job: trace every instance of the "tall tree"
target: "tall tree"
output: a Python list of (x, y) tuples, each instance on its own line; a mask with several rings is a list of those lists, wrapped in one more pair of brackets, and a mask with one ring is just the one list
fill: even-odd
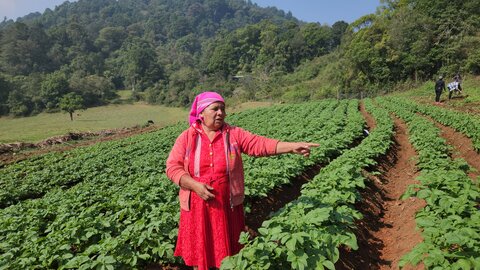
[(348, 27), (348, 23), (347, 23), (344, 21), (336, 21), (332, 26), (332, 43), (331, 48), (334, 48), (340, 45), (341, 41), (342, 38)]
[(83, 104), (86, 106), (90, 106), (101, 105), (106, 103), (110, 100), (115, 97), (114, 89), (115, 90), (113, 83), (109, 79), (96, 75), (89, 75), (84, 77), (79, 74), (75, 74), (70, 80), (70, 86), (71, 90), (80, 95), (83, 99)]
[(12, 75), (27, 75), (33, 72), (43, 72), (49, 70), (49, 62), (47, 57), (47, 53), (50, 45), (48, 37), (40, 25), (35, 24), (31, 27), (23, 23), (17, 22), (13, 26), (6, 29), (1, 36), (0, 45), (0, 69)]
[(104, 53), (108, 55), (116, 50), (120, 48), (127, 35), (123, 27), (109, 27), (111, 26), (101, 29), (97, 38), (95, 41), (95, 45)]
[(8, 114), (9, 111), (8, 106), (8, 100), (9, 94), (11, 90), (11, 86), (9, 82), (2, 77), (0, 75), (0, 115), (3, 115)]
[(164, 78), (164, 73), (163, 69), (157, 61), (157, 55), (152, 45), (143, 39), (135, 38), (124, 43), (121, 49), (116, 52), (116, 57), (111, 62), (111, 63), (123, 77), (126, 85), (130, 86), (132, 91), (142, 91), (156, 82)]
[(65, 74), (59, 70), (55, 72), (47, 75), (44, 80), (41, 84), (41, 91), (40, 93), (42, 101), (46, 109), (53, 109), (58, 108), (59, 100), (64, 94), (68, 92), (69, 88), (68, 81)]

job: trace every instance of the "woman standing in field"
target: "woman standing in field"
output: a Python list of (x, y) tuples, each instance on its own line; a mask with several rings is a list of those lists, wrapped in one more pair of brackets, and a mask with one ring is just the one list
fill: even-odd
[(240, 233), (244, 230), (244, 214), (243, 210), (244, 190), (244, 177), (241, 153), (245, 153), (253, 156), (266, 156), (287, 153), (301, 154), (308, 158), (311, 148), (319, 144), (300, 142), (282, 142), (256, 135), (238, 127), (228, 125), (225, 121), (226, 116), (224, 99), (216, 92), (205, 92), (196, 96), (191, 109), (189, 119), (190, 127), (178, 137), (167, 160), (166, 174), (176, 184), (180, 186), (179, 196), (181, 212), (177, 243), (174, 255), (182, 257), (186, 265), (192, 266), (196, 269), (204, 270), (214, 267), (219, 268), (223, 258), (239, 253), (241, 246), (238, 242)]

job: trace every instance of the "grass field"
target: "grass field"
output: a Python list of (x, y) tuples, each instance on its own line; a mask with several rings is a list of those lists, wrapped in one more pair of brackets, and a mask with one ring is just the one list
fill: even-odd
[(32, 117), (16, 118), (4, 117), (0, 118), (0, 143), (23, 141), (24, 142), (35, 142), (50, 137), (76, 131), (97, 131), (107, 129), (111, 129), (136, 126), (145, 124), (148, 120), (152, 120), (158, 126), (163, 126), (172, 124), (182, 119), (186, 119), (188, 112), (184, 109), (141, 104), (127, 104), (123, 105), (113, 105), (91, 108), (84, 111), (75, 112), (74, 121), (70, 121), (68, 113), (43, 113)]
[[(448, 98), (448, 90), (442, 93), (441, 98), (442, 106), (448, 108), (461, 110), (476, 114), (480, 114), (480, 76), (476, 77), (468, 77), (463, 79), (462, 87), (463, 89), (463, 94), (459, 96), (452, 95), (454, 96), (450, 101)], [(433, 104), (435, 97), (434, 87), (435, 81), (430, 81), (417, 88), (403, 92), (394, 94), (396, 95), (403, 96), (417, 101), (423, 103), (428, 103)], [(447, 84), (453, 80), (447, 77), (446, 84)]]
[[(99, 131), (99, 130), (120, 128), (146, 124), (148, 120), (152, 120), (158, 128), (175, 123), (187, 119), (188, 111), (182, 108), (176, 108), (154, 105), (149, 105), (138, 103), (133, 104), (111, 105), (92, 108), (82, 111), (76, 112), (74, 116), (74, 121), (70, 121), (68, 113), (43, 113), (35, 116), (19, 118), (5, 117), (0, 117), (0, 143), (23, 142), (37, 142), (53, 136), (61, 135), (71, 132)], [(268, 102), (246, 102), (238, 105), (230, 109), (227, 108), (227, 113), (231, 113), (248, 109), (262, 107), (272, 105)]]

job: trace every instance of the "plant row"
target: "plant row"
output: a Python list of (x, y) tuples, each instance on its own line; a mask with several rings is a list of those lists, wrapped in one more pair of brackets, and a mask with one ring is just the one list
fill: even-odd
[[(68, 188), (82, 181), (94, 181), (112, 176), (117, 177), (137, 174), (128, 163), (136, 158), (135, 156), (148, 156), (154, 152), (166, 154), (168, 149), (166, 144), (151, 146), (152, 141), (148, 137), (144, 139), (138, 138), (99, 144), (92, 147), (85, 147), (62, 153), (50, 153), (8, 166), (0, 171), (0, 207), (5, 207), (16, 203), (21, 200), (40, 197), (53, 188)], [(259, 125), (268, 126), (268, 122), (275, 118), (275, 109), (270, 113), (265, 109), (266, 114), (256, 118), (260, 121), (253, 125), (249, 122), (252, 129)], [(309, 113), (316, 113), (303, 110), (307, 115), (296, 115), (287, 119), (279, 118), (290, 123), (284, 123), (284, 127), (290, 126), (301, 118), (307, 117)], [(328, 103), (331, 110), (326, 109), (321, 118), (327, 120), (332, 116), (333, 110), (337, 104), (333, 102), (325, 102), (325, 107)], [(292, 134), (284, 134), (286, 128), (274, 130), (266, 134), (275, 134), (282, 138)], [(123, 170), (118, 170), (119, 157), (125, 157)], [(253, 112), (251, 117), (247, 115), (247, 120), (257, 114)], [(318, 111), (324, 108), (320, 103)], [(168, 135), (178, 135), (177, 131)], [(345, 108), (345, 104), (338, 109)], [(278, 174), (286, 173), (283, 171)], [(162, 140), (167, 142), (171, 140)], [(161, 157), (161, 161), (165, 158)]]
[[(129, 269), (136, 268), (147, 262), (179, 262), (173, 255), (173, 249), (177, 232), (179, 208), (177, 198), (178, 188), (165, 177), (164, 170), (165, 159), (176, 137), (186, 126), (178, 125), (149, 134), (134, 137), (129, 139), (84, 149), (86, 154), (100, 148), (103, 155), (114, 154), (107, 157), (95, 155), (91, 157), (93, 163), (109, 160), (106, 165), (110, 173), (85, 179), (67, 189), (53, 187), (41, 198), (22, 201), (0, 211), (0, 269), (67, 268), (94, 269)], [(234, 115), (230, 118), (234, 124), (236, 119), (250, 118), (251, 125), (266, 121), (262, 115), (271, 122), (278, 121), (272, 131), (279, 125), (285, 130), (285, 139), (296, 138), (298, 132), (314, 133), (318, 126), (314, 119), (322, 110), (316, 111), (317, 106), (324, 109), (332, 108), (329, 117), (343, 119), (346, 127), (350, 120), (345, 118), (350, 113), (358, 120), (358, 109), (354, 115), (353, 108), (359, 105), (356, 101), (348, 102), (325, 101), (324, 103), (311, 103), (270, 108), (277, 113), (270, 115), (265, 112), (260, 116), (254, 111)], [(62, 154), (75, 163), (75, 150)], [(361, 134), (361, 123), (356, 126), (357, 134)], [(326, 125), (320, 127), (324, 131), (328, 134)], [(275, 138), (275, 134), (261, 134)], [(119, 153), (113, 149), (124, 149)], [(343, 130), (335, 129), (340, 135)], [(307, 136), (301, 140), (311, 140)], [(284, 118), (283, 122), (275, 118)], [(244, 128), (249, 129), (247, 124)], [(112, 150), (108, 151), (110, 145)]]
[(374, 117), (378, 126), (356, 147), (346, 151), (324, 168), (320, 172), (314, 179), (302, 187), (301, 196), (281, 209), (268, 220), (264, 222), (259, 230), (260, 235), (250, 241), (246, 233), (241, 235), (241, 242), (246, 246), (236, 255), (225, 259), (222, 264), (222, 269), (335, 269), (334, 265), (339, 258), (339, 246), (345, 245), (353, 249), (358, 249), (355, 233), (353, 233), (354, 221), (361, 218), (361, 214), (354, 208), (354, 204), (361, 199), (358, 189), (363, 188), (365, 179), (362, 170), (367, 167), (376, 163), (373, 159), (385, 153), (391, 144), (393, 131), (393, 122), (387, 111), (372, 106), (371, 101), (367, 99), (366, 104), (367, 109)]
[[(354, 101), (343, 101), (338, 104), (334, 101), (330, 101), (329, 106), (321, 110), (311, 108), (305, 111), (306, 115), (300, 115), (293, 117), (288, 116), (283, 119), (275, 116), (272, 112), (263, 114), (264, 122), (257, 122), (253, 132), (260, 134), (269, 134), (280, 140), (295, 141), (307, 140), (311, 142), (319, 142), (320, 146), (313, 151), (310, 158), (306, 159), (298, 155), (284, 155), (265, 158), (257, 158), (244, 156), (244, 165), (246, 181), (246, 196), (257, 197), (263, 197), (276, 186), (290, 183), (291, 179), (299, 175), (310, 166), (320, 163), (325, 163), (337, 156), (357, 139), (362, 136), (362, 131), (365, 121), (358, 110), (358, 103)], [(309, 123), (307, 127), (299, 125), (301, 119), (305, 119)], [(239, 123), (240, 126), (249, 126), (248, 123)], [(300, 105), (297, 110), (300, 111)]]
[(121, 140), (101, 143), (86, 147), (80, 147), (70, 151), (62, 152), (54, 152), (34, 157), (5, 167), (0, 170), (0, 209), (15, 204), (22, 200), (41, 197), (50, 190), (57, 188), (67, 189), (74, 185), (85, 181), (90, 182), (101, 182), (104, 178), (115, 179), (134, 177), (139, 173), (146, 172), (161, 174), (165, 170), (159, 164), (163, 165), (172, 142), (184, 126), (176, 125), (157, 133), (141, 135)]
[(378, 101), (405, 121), (408, 125), (409, 139), (418, 153), (417, 167), (421, 170), (418, 178), (420, 184), (410, 186), (403, 198), (414, 196), (425, 200), (428, 205), (416, 214), (417, 227), (421, 228), (424, 241), (418, 245), (409, 253), (402, 258), (400, 265), (403, 266), (408, 263), (415, 265), (422, 261), (427, 269), (480, 269), (480, 213), (478, 206), (480, 195), (479, 188), (471, 180), (467, 174), (469, 167), (463, 159), (452, 159), (449, 152), (450, 148), (440, 134), (440, 130), (430, 121), (419, 115), (415, 111), (394, 99), (379, 99)]
[(478, 152), (480, 152), (480, 117), (477, 115), (472, 115), (470, 114), (429, 105), (424, 105), (405, 99), (399, 98), (395, 98), (395, 102), (397, 102), (408, 108), (412, 111), (418, 112), (430, 116), (435, 120), (445, 125), (453, 128), (457, 131), (462, 133), (471, 139), (473, 144), (474, 149)]

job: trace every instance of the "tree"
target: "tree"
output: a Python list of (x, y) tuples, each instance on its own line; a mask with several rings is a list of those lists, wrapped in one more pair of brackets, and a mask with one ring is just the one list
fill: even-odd
[(104, 53), (108, 55), (112, 52), (120, 48), (123, 42), (127, 35), (125, 29), (122, 27), (109, 27), (109, 26), (100, 30), (99, 35), (95, 41), (95, 45)]
[(8, 111), (15, 116), (26, 116), (31, 113), (32, 109), (32, 105), (30, 100), (29, 97), (25, 96), (20, 90), (15, 89), (9, 93), (8, 102)]
[(9, 94), (11, 90), (11, 87), (8, 81), (7, 81), (2, 77), (0, 75), (0, 115), (3, 115), (8, 114), (8, 100)]
[(70, 80), (70, 87), (73, 91), (82, 96), (84, 106), (90, 106), (101, 105), (106, 103), (110, 100), (115, 97), (114, 88), (114, 84), (108, 79), (100, 76), (94, 75), (90, 75), (85, 77), (74, 75)]
[(333, 38), (332, 32), (331, 28), (325, 25), (320, 25), (316, 23), (309, 23), (301, 27), (301, 32), (303, 36), (305, 43), (306, 56), (311, 59), (311, 58), (325, 54), (329, 51)]
[(75, 93), (71, 92), (63, 96), (60, 100), (60, 101), (59, 105), (61, 109), (69, 113), (71, 121), (73, 121), (73, 114), (76, 110), (80, 110), (85, 109), (84, 105), (83, 104), (83, 98), (79, 95)]
[(231, 74), (234, 74), (237, 70), (238, 62), (238, 58), (235, 53), (235, 48), (232, 41), (227, 40), (225, 41), (219, 41), (217, 46), (216, 45), (211, 53), (210, 57), (208, 57), (208, 64), (207, 69), (209, 73), (214, 74), (220, 74), (224, 78)]
[(69, 88), (68, 81), (65, 74), (61, 71), (57, 71), (47, 75), (45, 79), (41, 84), (41, 94), (40, 92), (41, 99), (44, 105), (48, 109), (53, 109), (58, 108), (59, 99), (67, 92)]
[(42, 72), (49, 69), (49, 62), (46, 56), (50, 46), (48, 37), (40, 26), (38, 25), (29, 26), (23, 23), (17, 22), (13, 26), (6, 29), (3, 33), (0, 42), (0, 68), (12, 75), (27, 75), (33, 72)]
[(342, 20), (343, 21), (338, 21), (333, 24), (332, 27), (332, 43), (331, 45), (333, 49), (339, 45), (340, 45), (343, 35), (347, 29), (349, 24)]
[(111, 63), (118, 72), (124, 79), (124, 85), (131, 86), (132, 91), (143, 90), (151, 86), (156, 82), (164, 78), (164, 72), (162, 67), (157, 61), (157, 55), (153, 45), (142, 39), (134, 38), (123, 43), (122, 48), (116, 52), (116, 58), (112, 59)]

